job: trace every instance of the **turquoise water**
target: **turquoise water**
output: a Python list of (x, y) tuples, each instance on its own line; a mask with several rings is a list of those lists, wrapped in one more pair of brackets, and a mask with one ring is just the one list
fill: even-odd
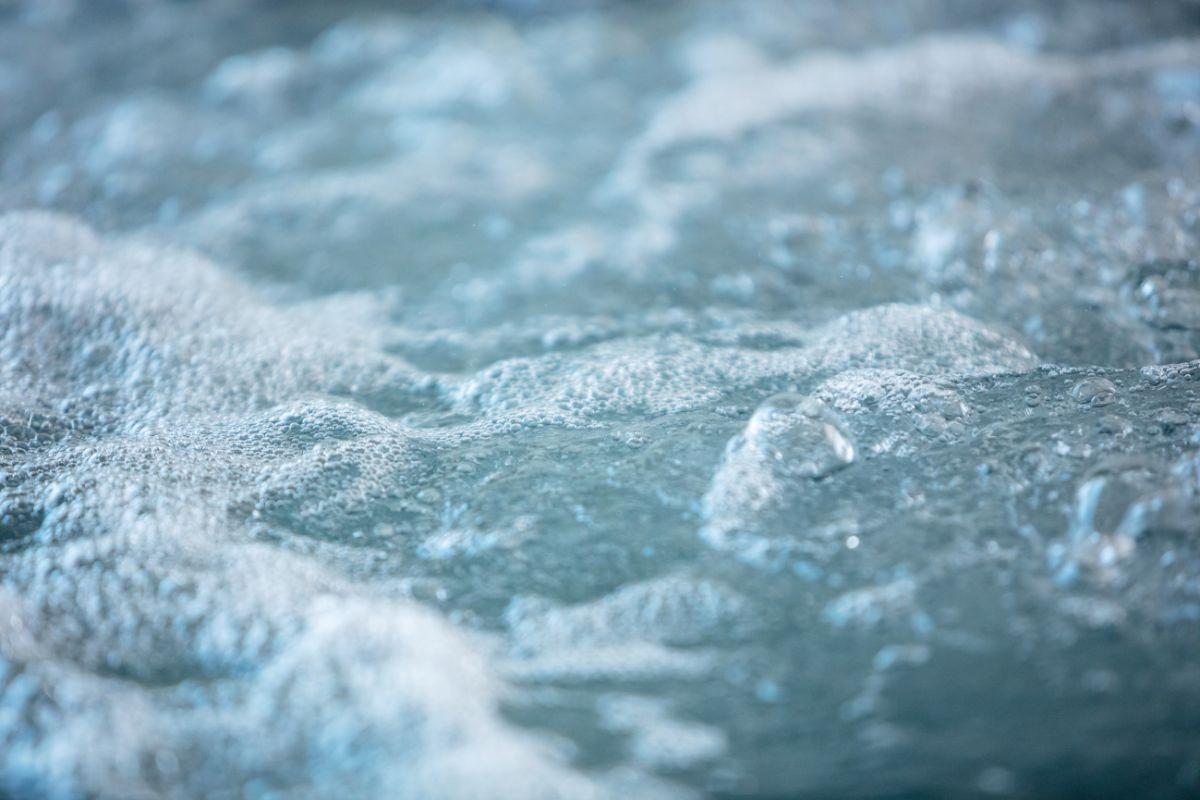
[(0, 797), (20, 798), (1190, 797), (1200, 789), (1200, 21), (1195, 4), (910, 2), (289, 4), (213, 2), (10, 3), (0, 9)]

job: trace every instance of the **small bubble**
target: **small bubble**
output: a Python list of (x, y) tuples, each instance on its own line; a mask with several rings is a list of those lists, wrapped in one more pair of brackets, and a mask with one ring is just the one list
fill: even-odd
[(768, 703), (775, 703), (779, 701), (782, 695), (780, 687), (774, 682), (767, 679), (763, 679), (758, 682), (755, 688), (755, 695), (761, 702)]
[(1189, 421), (1189, 417), (1183, 412), (1172, 409), (1165, 409), (1156, 415), (1155, 420), (1163, 433), (1169, 435), (1188, 425)]
[(1129, 423), (1124, 419), (1118, 416), (1110, 414), (1106, 414), (1096, 421), (1096, 429), (1100, 434), (1123, 436), (1129, 433), (1132, 429)]
[(1116, 399), (1117, 389), (1113, 383), (1105, 378), (1094, 377), (1085, 379), (1077, 383), (1071, 390), (1070, 395), (1078, 404), (1099, 407), (1108, 405)]

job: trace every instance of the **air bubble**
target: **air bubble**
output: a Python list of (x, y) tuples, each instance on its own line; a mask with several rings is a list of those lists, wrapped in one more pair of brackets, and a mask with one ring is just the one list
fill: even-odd
[(709, 543), (722, 548), (734, 546), (746, 555), (751, 551), (761, 552), (766, 543), (742, 539), (742, 535), (762, 528), (765, 521), (805, 493), (804, 483), (826, 479), (855, 462), (855, 448), (844, 419), (819, 401), (806, 396), (784, 392), (766, 399), (753, 414), (742, 432), (730, 440), (702, 503), (703, 512), (706, 522), (701, 534)]
[(1098, 377), (1093, 377), (1080, 381), (1073, 386), (1070, 393), (1072, 398), (1079, 404), (1096, 407), (1106, 406), (1114, 402), (1117, 396), (1117, 388), (1109, 379)]

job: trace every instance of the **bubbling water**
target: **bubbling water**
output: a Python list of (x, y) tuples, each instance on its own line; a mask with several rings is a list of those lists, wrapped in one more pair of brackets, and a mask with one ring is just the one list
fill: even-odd
[(535, 797), (1194, 796), (1200, 788), (1196, 623), (1200, 618), (1200, 227), (1200, 28), (1186, 4), (905, 2), (457, 3), (422, 8), (304, 3), (17, 2), (0, 9), (0, 792), (5, 797)]

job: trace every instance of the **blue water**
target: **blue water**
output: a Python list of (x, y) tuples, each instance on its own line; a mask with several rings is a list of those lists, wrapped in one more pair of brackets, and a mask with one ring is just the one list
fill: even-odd
[(13, 798), (1190, 797), (1200, 793), (1200, 16), (1194, 4), (893, 2), (496, 3), (18, 2), (0, 9), (0, 795)]

